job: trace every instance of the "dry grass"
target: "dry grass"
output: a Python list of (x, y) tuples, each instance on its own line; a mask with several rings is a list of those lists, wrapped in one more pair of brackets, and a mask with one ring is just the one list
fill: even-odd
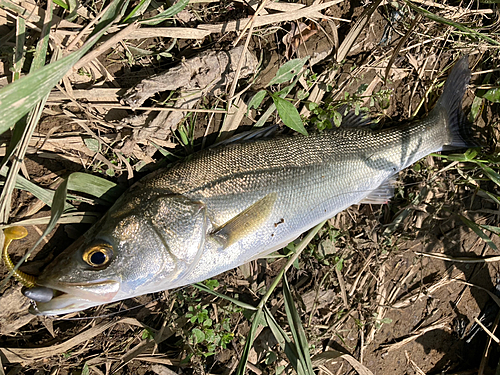
[[(420, 1), (392, 3), (377, 1), (365, 6), (356, 2), (327, 1), (314, 3), (193, 1), (181, 12), (155, 25), (144, 21), (169, 9), (152, 1), (147, 10), (139, 7), (129, 23), (122, 22), (139, 2), (124, 4), (123, 12), (100, 2), (80, 3), (68, 12), (50, 2), (0, 0), (0, 87), (9, 88), (22, 76), (38, 74), (48, 62), (59, 64), (48, 80), (19, 99), (34, 97), (30, 105), (15, 101), (10, 108), (1, 107), (17, 90), (0, 97), (2, 176), (1, 215), (3, 226), (18, 222), (28, 226), (31, 236), (11, 249), (18, 261), (46, 230), (55, 189), (69, 172), (84, 171), (110, 180), (124, 187), (154, 169), (211, 144), (241, 128), (279, 122), (274, 105), (267, 102), (247, 112), (250, 99), (273, 78), (279, 66), (291, 58), (311, 56), (288, 95), (312, 128), (331, 116), (339, 101), (366, 108), (383, 124), (424, 115), (435, 100), (449, 68), (461, 54), (469, 54), (474, 78), (464, 104), (488, 139), (481, 154), (446, 159), (431, 155), (402, 173), (395, 198), (387, 206), (353, 206), (324, 225), (310, 242), (303, 242), (304, 252), (287, 263), (283, 251), (277, 259), (259, 260), (224, 274), (202, 286), (150, 295), (53, 319), (31, 318), (27, 313), (28, 304), (14, 280), (6, 281), (0, 297), (0, 357), (5, 373), (100, 374), (234, 373), (242, 356), (248, 358), (247, 371), (262, 374), (313, 370), (319, 374), (416, 373), (468, 370), (483, 372), (494, 366), (497, 319), (493, 318), (489, 336), (476, 337), (473, 342), (483, 360), (474, 362), (461, 324), (470, 329), (484, 304), (496, 283), (499, 209), (500, 201), (497, 148), (500, 95), (495, 96), (499, 86), (499, 55), (498, 16), (493, 4)], [(73, 189), (75, 211), (60, 217), (72, 239), (84, 230), (77, 223), (93, 221), (111, 202)], [(38, 272), (69, 239), (59, 229), (46, 236), (47, 242), (34, 249), (35, 260), (27, 271)], [(197, 62), (208, 67), (205, 71), (188, 69)], [(239, 46), (246, 47), (237, 56), (226, 57)], [(286, 267), (290, 290), (281, 281)], [(224, 58), (228, 59), (229, 70), (220, 69)], [(104, 36), (92, 38), (100, 27)], [(293, 366), (292, 355), (302, 358)], [(310, 103), (317, 103), (320, 109), (311, 110)], [(271, 92), (284, 88), (273, 84)]]

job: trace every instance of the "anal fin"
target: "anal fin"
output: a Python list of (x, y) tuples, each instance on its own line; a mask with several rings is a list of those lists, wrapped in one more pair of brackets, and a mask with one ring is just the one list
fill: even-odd
[(253, 232), (268, 219), (271, 214), (277, 197), (277, 193), (270, 193), (255, 203), (224, 224), (211, 234), (223, 242), (223, 248), (227, 248), (241, 239)]
[(358, 203), (369, 204), (386, 204), (394, 195), (396, 179), (394, 175), (385, 180), (380, 186), (373, 190), (361, 201)]

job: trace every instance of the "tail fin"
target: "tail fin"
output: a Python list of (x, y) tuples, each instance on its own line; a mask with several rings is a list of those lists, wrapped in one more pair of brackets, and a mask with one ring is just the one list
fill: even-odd
[(451, 141), (446, 146), (453, 148), (480, 147), (480, 143), (475, 140), (471, 125), (466, 118), (462, 110), (462, 100), (471, 77), (471, 73), (468, 64), (468, 56), (466, 55), (459, 59), (453, 68), (445, 84), (443, 93), (436, 103), (435, 109), (440, 111), (444, 110), (447, 115), (448, 123), (448, 127), (451, 134)]

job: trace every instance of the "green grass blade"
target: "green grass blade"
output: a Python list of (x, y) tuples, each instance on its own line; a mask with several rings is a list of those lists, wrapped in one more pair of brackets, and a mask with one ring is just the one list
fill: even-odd
[(69, 7), (67, 3), (61, 0), (53, 0), (54, 3), (59, 6), (66, 10), (69, 10)]
[(151, 0), (141, 0), (133, 9), (123, 20), (122, 22), (126, 22), (137, 14), (137, 16), (142, 15), (147, 9), (147, 8), (151, 2)]
[(262, 316), (262, 309), (259, 309), (255, 314), (253, 320), (251, 328), (245, 343), (237, 369), (235, 375), (245, 375), (246, 366), (248, 361), (249, 354), (252, 347), (255, 339), (255, 335), (258, 327), (261, 322)]
[(268, 119), (273, 113), (276, 109), (276, 108), (274, 101), (259, 119), (255, 124), (254, 127), (260, 127), (264, 126), (264, 125)]
[(67, 190), (76, 191), (90, 195), (107, 201), (113, 203), (122, 194), (125, 189), (116, 184), (101, 177), (79, 172), (75, 172), (70, 175), (70, 179)]
[[(42, 30), (42, 34), (39, 40), (35, 51), (33, 60), (30, 67), (30, 73), (35, 72), (41, 68), (46, 65), (46, 61), (49, 43), (50, 37), (50, 27), (46, 27), (51, 24), (53, 13), (53, 8), (51, 7), (47, 9), (44, 21), (47, 22), (44, 26)], [(60, 55), (59, 53), (55, 53), (53, 57), (54, 60), (57, 60)]]
[(488, 225), (481, 225), (479, 226), (487, 230), (500, 236), (500, 227)]
[(295, 343), (292, 341), (280, 325), (276, 321), (269, 310), (265, 306), (264, 310), (264, 314), (266, 321), (274, 336), (285, 353), (290, 362), (292, 366), (296, 371), (298, 375), (301, 375), (305, 373), (304, 369), (301, 362), (300, 362)]
[(24, 51), (25, 43), (25, 38), (26, 34), (25, 21), (23, 17), (17, 17), (16, 22), (16, 45), (14, 54), (14, 58), (12, 70), (13, 75), (12, 80), (15, 81), (19, 79), (24, 62), (25, 50)]
[(309, 344), (306, 337), (299, 314), (298, 314), (289, 286), (286, 275), (284, 274), (283, 291), (285, 303), (284, 302), (287, 319), (289, 323), (293, 338), (296, 345), (298, 357), (304, 370), (304, 374), (309, 375), (314, 375), (309, 350)]
[(90, 35), (92, 36), (87, 40), (87, 44), (91, 38), (97, 37), (99, 39), (98, 35), (102, 35), (109, 27), (112, 23), (117, 22), (122, 18), (126, 10), (130, 0), (112, 0), (109, 4), (105, 12), (102, 14), (101, 18)]
[[(326, 222), (325, 220), (310, 230), (307, 234), (295, 248), (295, 252), (288, 261), (284, 268), (280, 271), (269, 288), (266, 293), (259, 302), (258, 309), (252, 324), (252, 329), (256, 323), (262, 319), (262, 312), (266, 303), (279, 283), (284, 274), (314, 237)], [(254, 338), (254, 334), (248, 336), (245, 345), (246, 352), (242, 355), (238, 368), (237, 374), (243, 375), (245, 372), (249, 351), (253, 343)]]
[(257, 308), (249, 304), (240, 301), (236, 299), (215, 291), (210, 289), (205, 285), (201, 283), (196, 283), (191, 285), (193, 286), (199, 289), (199, 290), (213, 295), (231, 302), (236, 305), (245, 309), (253, 311), (259, 310)]
[(15, 125), (12, 131), (11, 139), (10, 139), (8, 147), (7, 147), (5, 155), (0, 164), (0, 168), (3, 168), (7, 163), (10, 158), (16, 150), (21, 139), (22, 139), (26, 125), (26, 118), (25, 118), (18, 121)]
[[(98, 221), (98, 220), (102, 215), (98, 213), (94, 212), (76, 212), (74, 211), (65, 213), (59, 218), (58, 223), (61, 224), (78, 224), (83, 223), (92, 224)], [(47, 225), (50, 221), (50, 215), (41, 217), (25, 219), (17, 222), (5, 225), (0, 225), (0, 231), (8, 227), (20, 225), (22, 226), (37, 225)]]
[(180, 12), (189, 4), (189, 0), (180, 0), (163, 12), (150, 18), (138, 21), (140, 23), (146, 25), (156, 25), (174, 16)]
[(409, 1), (406, 1), (406, 4), (412, 9), (418, 13), (422, 14), (424, 16), (429, 19), (442, 24), (453, 27), (469, 35), (483, 40), (491, 44), (496, 46), (500, 45), (500, 43), (486, 35), (475, 31), (465, 26), (464, 25), (436, 15), (431, 12), (419, 7), (415, 5)]
[[(48, 94), (43, 97), (29, 113), (26, 120), (23, 118), (15, 124), (17, 134), (14, 140), (19, 143), (11, 144), (13, 150), (15, 149), (8, 174), (5, 182), (4, 189), (0, 196), (0, 221), (4, 223), (8, 222), (11, 209), (12, 193), (15, 187), (21, 165), (33, 133), (39, 121), (48, 96)], [(50, 26), (53, 14), (53, 3), (49, 1), (43, 22), (44, 22), (40, 38), (37, 43), (34, 56), (30, 68), (30, 72), (35, 72), (45, 65), (48, 47), (50, 32)], [(60, 55), (58, 48), (51, 58), (56, 61)], [(17, 135), (22, 132), (22, 136), (18, 139)]]
[(483, 164), (482, 163), (478, 163), (478, 164), (489, 179), (495, 183), (496, 185), (500, 186), (500, 175), (490, 167)]
[[(19, 175), (17, 178), (15, 187), (18, 189), (27, 191), (29, 192), (49, 206), (51, 206), (54, 198), (54, 191), (42, 188), (33, 183), (22, 176)], [(0, 169), (0, 175), (6, 178), (9, 168), (5, 166)], [(75, 208), (71, 205), (67, 204), (66, 209)]]
[(122, 6), (128, 4), (128, 0), (115, 0), (114, 5), (105, 14), (95, 29), (99, 29), (80, 49), (53, 63), (46, 65), (35, 72), (31, 72), (26, 76), (0, 89), (0, 118), (0, 135), (6, 131), (25, 115), (45, 96), (49, 94), (51, 90), (64, 76), (71, 68), (99, 39), (119, 14)]
[(458, 215), (461, 221), (471, 229), (482, 239), (494, 250), (498, 250), (497, 246), (493, 243), (493, 242), (481, 229), (479, 225), (461, 215)]

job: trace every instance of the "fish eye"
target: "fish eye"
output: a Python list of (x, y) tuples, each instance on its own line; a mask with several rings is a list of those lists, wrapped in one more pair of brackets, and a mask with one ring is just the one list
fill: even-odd
[(109, 264), (112, 258), (113, 254), (113, 250), (111, 245), (103, 243), (101, 243), (92, 246), (84, 250), (83, 255), (83, 260), (89, 265), (95, 268), (100, 268), (104, 267)]

